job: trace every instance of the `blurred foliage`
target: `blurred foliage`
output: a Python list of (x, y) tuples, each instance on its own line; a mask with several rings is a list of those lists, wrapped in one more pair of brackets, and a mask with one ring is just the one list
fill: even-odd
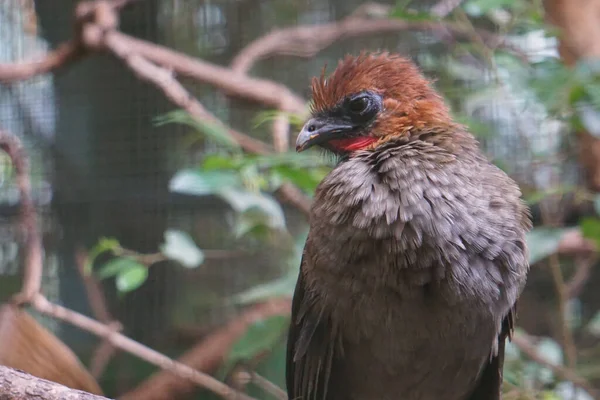
[[(517, 152), (519, 158), (530, 160), (523, 168), (529, 175), (520, 178), (524, 195), (530, 205), (543, 211), (567, 198), (575, 199), (575, 203), (591, 203), (596, 212), (576, 222), (585, 236), (600, 244), (600, 201), (563, 173), (560, 160), (573, 132), (582, 127), (600, 137), (600, 60), (588, 60), (568, 69), (560, 62), (556, 49), (557, 30), (546, 24), (541, 0), (468, 0), (443, 19), (463, 26), (473, 33), (462, 41), (451, 40), (444, 52), (427, 53), (419, 56), (419, 63), (426, 72), (437, 77), (435, 84), (451, 105), (457, 120), (467, 125), (481, 141), (518, 139), (506, 153)], [(212, 196), (226, 203), (235, 214), (230, 228), (236, 238), (249, 237), (259, 242), (272, 235), (291, 235), (287, 228), (286, 213), (273, 194), (283, 183), (291, 183), (310, 196), (332, 165), (332, 161), (314, 153), (255, 155), (244, 152), (223, 127), (217, 124), (196, 121), (182, 111), (175, 111), (156, 119), (157, 124), (184, 124), (193, 130), (184, 142), (190, 147), (198, 142), (209, 144), (197, 165), (180, 170), (172, 177), (169, 186), (171, 192), (189, 196)], [(187, 268), (199, 267), (204, 261), (203, 251), (187, 233), (169, 229), (165, 234), (165, 241), (157, 254), (141, 254), (122, 248), (116, 239), (103, 239), (90, 251), (87, 271), (94, 269), (100, 278), (113, 278), (120, 293), (134, 290), (144, 283), (151, 266), (160, 261), (171, 260)], [(250, 365), (276, 383), (282, 386), (285, 355), (283, 343), (288, 320), (282, 317), (274, 317), (254, 324), (232, 349), (220, 373), (224, 378), (231, 368), (240, 363)], [(589, 394), (554, 375), (551, 370), (530, 360), (513, 345), (508, 345), (505, 375), (506, 399), (543, 399), (586, 400), (592, 398)], [(231, 303), (245, 305), (275, 297), (292, 295), (306, 232), (294, 236), (296, 251), (287, 261), (281, 277), (271, 282), (264, 282), (232, 296)], [(542, 265), (557, 249), (560, 239), (568, 227), (560, 219), (541, 211), (542, 216), (528, 237), (531, 264)], [(572, 335), (591, 335), (596, 345), (600, 339), (600, 315), (584, 322), (579, 299), (569, 301), (566, 323)], [(537, 354), (548, 362), (563, 366), (567, 363), (563, 345), (550, 337), (541, 337), (535, 342)], [(414, 21), (439, 20), (414, 1), (399, 1), (390, 13), (390, 17)], [(532, 141), (531, 130), (539, 130), (542, 123), (554, 127), (551, 134), (562, 138), (557, 145)], [(485, 29), (503, 39), (507, 46), (500, 48), (488, 48), (478, 35), (478, 29)], [(280, 112), (268, 110), (257, 114), (253, 122), (255, 129), (280, 116)], [(600, 378), (600, 367), (586, 367), (583, 362), (577, 364), (576, 371), (591, 380)], [(510, 173), (517, 173), (517, 166), (501, 155), (489, 154), (493, 161)], [(514, 122), (510, 127), (511, 137), (499, 131), (495, 113), (501, 113)], [(298, 130), (303, 122), (303, 116), (286, 114), (292, 129)], [(251, 394), (260, 398), (268, 398), (255, 387)], [(98, 262), (106, 252), (112, 256), (103, 263)], [(502, 105), (493, 110), (486, 109), (490, 103)], [(524, 45), (532, 41), (538, 44), (532, 49)]]

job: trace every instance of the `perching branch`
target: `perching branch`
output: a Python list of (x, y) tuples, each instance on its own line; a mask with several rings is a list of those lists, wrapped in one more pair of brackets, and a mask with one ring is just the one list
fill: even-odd
[(21, 400), (35, 400), (39, 399), (50, 400), (108, 400), (107, 398), (78, 390), (71, 389), (67, 387), (54, 382), (32, 376), (25, 372), (0, 365), (0, 399)]

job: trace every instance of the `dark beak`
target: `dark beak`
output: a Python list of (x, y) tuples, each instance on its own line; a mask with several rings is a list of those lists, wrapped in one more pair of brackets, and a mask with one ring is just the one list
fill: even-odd
[(298, 136), (296, 143), (296, 151), (299, 152), (303, 151), (315, 145), (325, 143), (333, 139), (338, 138), (352, 131), (354, 127), (350, 124), (339, 121), (325, 120), (317, 118), (313, 118), (306, 122)]

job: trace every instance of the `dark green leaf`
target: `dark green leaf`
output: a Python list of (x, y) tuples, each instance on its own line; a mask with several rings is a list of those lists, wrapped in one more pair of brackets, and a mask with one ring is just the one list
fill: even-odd
[(136, 289), (142, 285), (147, 278), (148, 274), (148, 268), (141, 264), (137, 263), (137, 265), (132, 265), (118, 274), (116, 278), (116, 285), (117, 289), (121, 292), (128, 292)]
[(230, 363), (234, 363), (239, 361), (250, 360), (262, 353), (272, 349), (278, 341), (280, 341), (289, 324), (289, 318), (285, 316), (274, 316), (269, 318), (256, 321), (247, 329), (245, 334), (234, 344), (226, 359)]
[(535, 228), (527, 234), (527, 239), (529, 251), (529, 260), (530, 264), (534, 264), (539, 261), (552, 254), (557, 250), (560, 241), (564, 234), (569, 229), (559, 228)]
[(600, 219), (593, 217), (588, 217), (581, 220), (579, 225), (581, 230), (584, 237), (594, 241), (597, 247), (600, 247)]
[(196, 245), (190, 236), (184, 232), (176, 230), (167, 230), (164, 234), (165, 242), (161, 247), (161, 252), (167, 257), (181, 263), (184, 267), (191, 268), (195, 268), (202, 264), (204, 260), (204, 254)]
[(305, 168), (295, 168), (291, 166), (283, 165), (272, 168), (272, 172), (276, 174), (284, 180), (289, 182), (308, 192), (314, 192), (321, 179), (320, 177), (313, 173), (313, 171)]
[(401, 7), (395, 9), (390, 13), (390, 17), (400, 19), (407, 21), (434, 21), (440, 19), (437, 17), (427, 12), (422, 12)]
[(224, 188), (241, 185), (240, 179), (236, 173), (232, 171), (203, 171), (195, 169), (188, 169), (177, 172), (170, 182), (169, 189), (173, 192), (184, 194), (200, 196), (215, 194)]

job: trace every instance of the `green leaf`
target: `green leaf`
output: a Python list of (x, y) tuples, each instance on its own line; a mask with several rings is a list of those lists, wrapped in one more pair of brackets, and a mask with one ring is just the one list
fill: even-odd
[(480, 16), (493, 10), (500, 8), (513, 6), (516, 2), (516, 0), (471, 0), (464, 4), (465, 12), (471, 16)]
[(125, 270), (136, 267), (141, 264), (135, 260), (129, 257), (115, 257), (107, 262), (101, 267), (98, 270), (97, 274), (100, 279), (105, 279), (116, 275)]
[(273, 168), (272, 172), (282, 179), (291, 183), (297, 186), (301, 189), (311, 193), (316, 189), (322, 178), (312, 170), (304, 168), (297, 168), (290, 166), (282, 165)]
[(228, 171), (203, 171), (195, 169), (186, 169), (176, 173), (169, 183), (169, 190), (178, 193), (198, 196), (202, 196), (214, 194), (227, 187), (231, 187), (241, 185), (240, 179), (236, 173)]
[(136, 289), (142, 285), (146, 280), (148, 276), (148, 268), (140, 263), (135, 263), (136, 265), (132, 263), (129, 267), (119, 273), (116, 278), (116, 285), (117, 289), (121, 292), (128, 292)]
[(219, 170), (228, 169), (235, 170), (239, 168), (241, 163), (238, 157), (234, 156), (228, 156), (217, 154), (212, 154), (205, 157), (202, 164), (202, 168), (205, 170)]
[(529, 260), (530, 264), (534, 264), (552, 254), (557, 250), (560, 240), (568, 229), (562, 228), (535, 228), (527, 234), (527, 240), (529, 251)]
[(390, 17), (399, 19), (407, 21), (434, 21), (440, 19), (432, 14), (427, 12), (423, 12), (415, 10), (402, 7), (397, 7), (390, 13)]
[(600, 312), (597, 312), (593, 317), (588, 323), (585, 328), (587, 332), (595, 336), (596, 337), (600, 337)]
[(86, 262), (84, 266), (84, 271), (86, 275), (91, 274), (94, 262), (97, 257), (101, 254), (107, 251), (115, 251), (121, 248), (120, 244), (118, 240), (113, 238), (106, 238), (102, 237), (98, 242), (89, 252)]
[(167, 257), (181, 263), (184, 267), (191, 268), (195, 268), (202, 264), (204, 260), (204, 254), (196, 245), (190, 236), (184, 232), (176, 230), (167, 230), (164, 234), (165, 242), (161, 247), (161, 252)]
[(582, 125), (590, 134), (596, 137), (600, 137), (600, 107), (596, 107), (588, 102), (586, 101), (579, 101), (576, 106), (577, 114)]
[(227, 363), (235, 363), (241, 361), (250, 360), (262, 353), (272, 349), (278, 341), (280, 341), (289, 324), (289, 318), (285, 316), (274, 316), (269, 318), (256, 321), (247, 329), (245, 333), (233, 346), (227, 357)]
[(280, 229), (285, 228), (285, 217), (280, 204), (269, 195), (259, 192), (251, 192), (237, 188), (230, 187), (223, 188), (219, 191), (218, 195), (223, 199), (237, 212), (246, 214), (246, 221), (258, 221), (272, 229)]
[(233, 301), (238, 304), (249, 304), (270, 299), (272, 298), (292, 295), (298, 278), (298, 269), (280, 278), (266, 283), (257, 285), (234, 296), (233, 297)]
[(190, 126), (216, 142), (226, 147), (230, 148), (239, 149), (240, 147), (238, 143), (233, 139), (225, 127), (216, 122), (209, 122), (204, 120), (196, 119), (191, 116), (186, 112), (182, 110), (177, 110), (158, 117), (154, 119), (155, 125), (160, 126), (172, 123), (178, 123)]
[(581, 230), (584, 237), (594, 241), (597, 247), (600, 246), (600, 219), (593, 217), (588, 217), (582, 219), (579, 224)]

